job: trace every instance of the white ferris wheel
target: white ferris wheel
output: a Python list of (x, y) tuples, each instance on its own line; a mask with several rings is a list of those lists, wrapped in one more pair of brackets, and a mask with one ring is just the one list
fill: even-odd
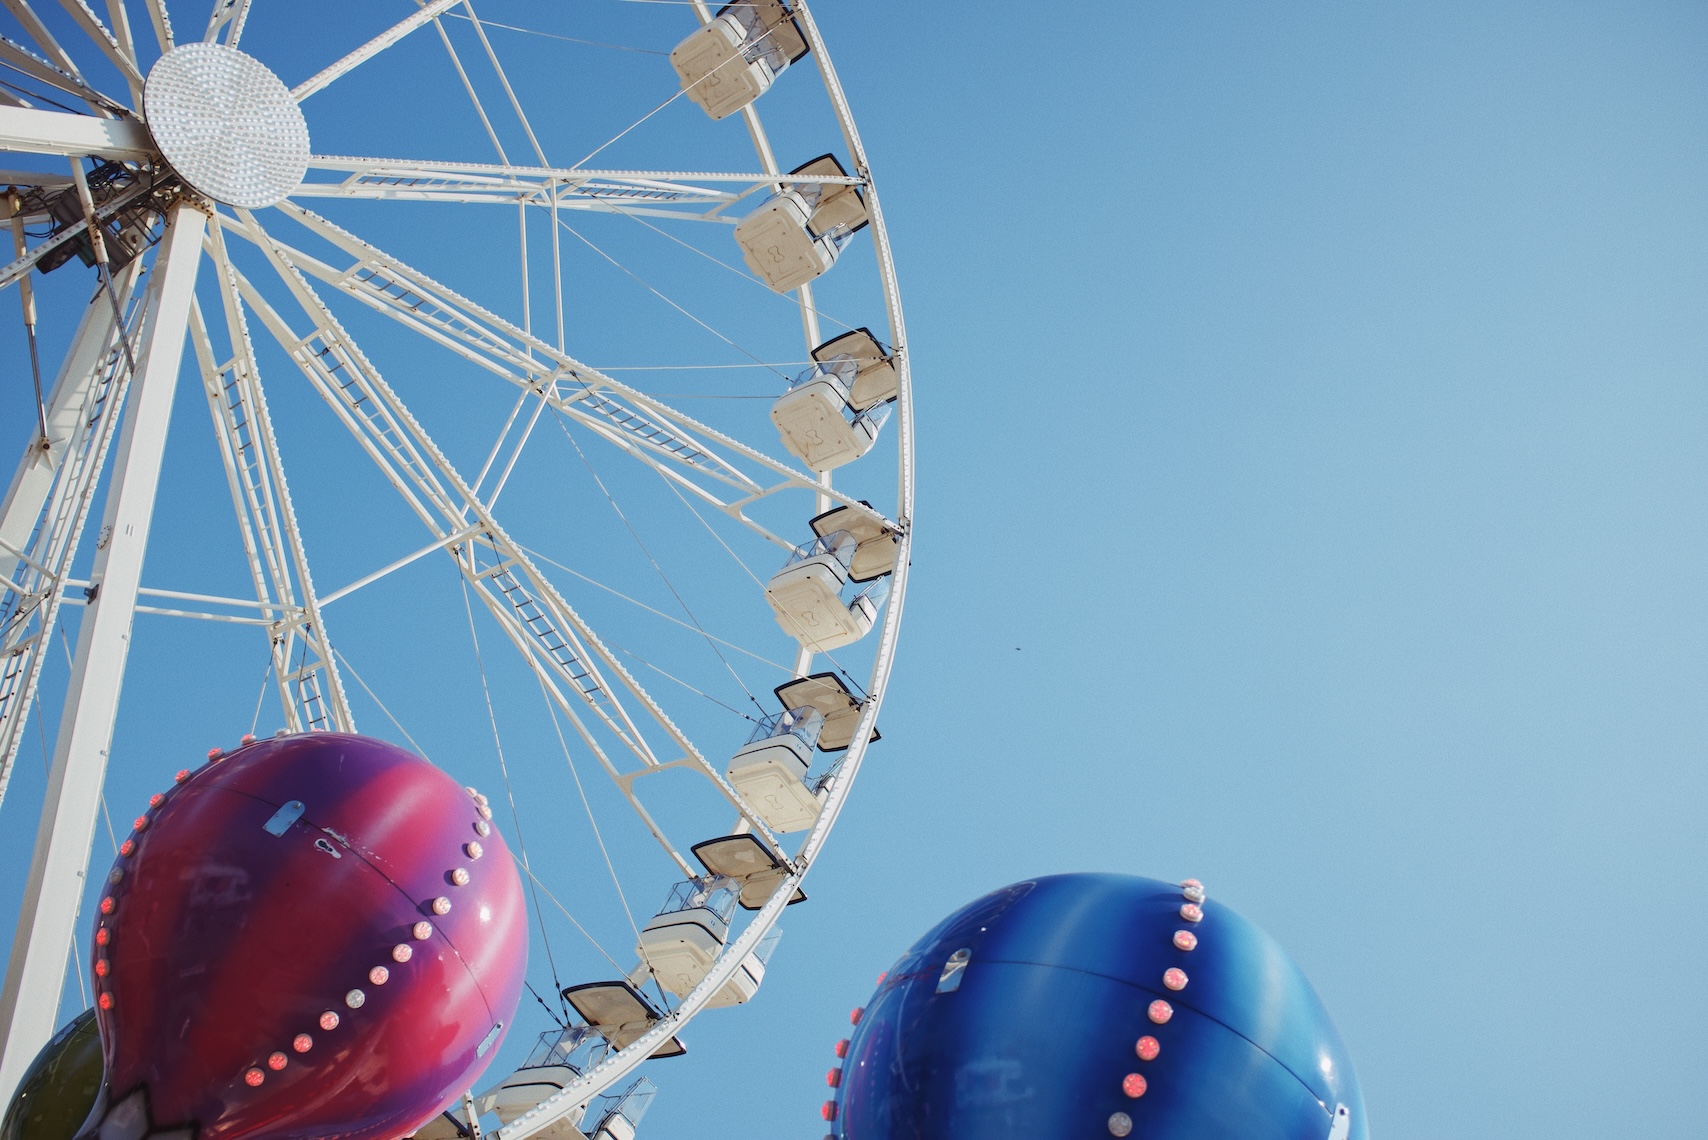
[(327, 20), (255, 0), (5, 0), (0, 32), (0, 180), (15, 256), (0, 272), (8, 372), (33, 420), (4, 427), (24, 447), (0, 510), (0, 796), (40, 797), (35, 844), (11, 871), (22, 905), (0, 1001), (0, 1092), (8, 1096), (82, 985), (76, 940), (125, 781), (157, 782), (187, 757), (161, 754), (167, 722), (216, 716), (193, 731), (368, 732), (420, 748), (459, 777), (497, 786), (498, 824), (512, 823), (537, 931), (518, 1034), (543, 1031), (522, 1069), (464, 1102), (502, 1123), (503, 1139), (630, 1134), (652, 1088), (638, 1066), (679, 1050), (690, 1018), (755, 996), (783, 913), (828, 839), (871, 741), (893, 663), (909, 565), (913, 492), (912, 411), (901, 303), (877, 192), (849, 107), (806, 0), (593, 4), (588, 35), (536, 6), (385, 0)]

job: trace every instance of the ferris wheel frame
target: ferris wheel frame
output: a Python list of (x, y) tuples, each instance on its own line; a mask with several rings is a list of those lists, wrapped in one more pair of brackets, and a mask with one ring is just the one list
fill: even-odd
[[(54, 1028), (92, 840), (135, 613), (161, 613), (269, 628), (286, 728), (353, 730), (353, 719), (320, 607), (434, 551), (450, 550), (473, 579), (478, 546), (492, 553), (543, 621), (523, 617), (502, 585), (475, 591), (569, 716), (595, 715), (646, 764), (659, 765), (623, 702), (638, 703), (782, 858), (785, 876), (696, 987), (646, 1031), (499, 1131), (501, 1140), (527, 1140), (626, 1077), (707, 1005), (776, 923), (826, 842), (862, 764), (892, 669), (910, 564), (914, 491), (913, 408), (903, 312), (883, 210), (846, 97), (806, 0), (791, 2), (854, 167), (849, 175), (784, 174), (754, 105), (740, 111), (761, 167), (758, 172), (601, 170), (518, 164), (468, 164), (314, 155), (303, 183), (277, 209), (350, 260), (334, 266), (279, 241), (248, 210), (225, 208), (186, 192), (170, 203), (145, 289), (140, 260), (109, 273), (69, 348), (36, 456), (26, 455), (0, 515), (0, 556), (16, 568), (0, 587), (33, 600), (35, 645), (0, 645), (0, 797), (4, 792), (35, 695), (45, 643), (66, 603), (84, 605), (24, 906), (0, 1000), (0, 1091), (8, 1092)], [(744, 514), (744, 506), (784, 488), (810, 490), (819, 510), (868, 507), (818, 477), (763, 453), (580, 361), (305, 208), (307, 198), (356, 198), (514, 204), (526, 210), (580, 210), (733, 223), (723, 212), (756, 192), (807, 183), (857, 186), (866, 203), (897, 381), (895, 562), (866, 690), (848, 749), (827, 780), (821, 814), (790, 854), (506, 534), (480, 488), (464, 480), (322, 302), (316, 286), (341, 292), (518, 387), (520, 397), (573, 419), (781, 548), (793, 545)], [(282, 345), (434, 536), (427, 546), (336, 592), (316, 593), (271, 425), (245, 309)], [(187, 341), (209, 397), (257, 601), (147, 589), (141, 581), (165, 443)], [(80, 164), (88, 157), (166, 167), (146, 125), (89, 85), (25, 0), (7, 0), (48, 58), (35, 77), (89, 104), (89, 116), (0, 105), (0, 150), (67, 157), (85, 218), (0, 268), (0, 285), (27, 291), (36, 262), (84, 233), (102, 253), (103, 221), (137, 196), (93, 202)], [(75, 22), (124, 78), (138, 107), (145, 82), (122, 0), (108, 0), (110, 27), (82, 2), (66, 4)], [(465, 1), (434, 0), (291, 90), (298, 103)], [(279, 314), (243, 275), (226, 248), (239, 239), (261, 251), (302, 311)], [(203, 259), (211, 265), (233, 351), (223, 360), (212, 344), (195, 288)], [(215, 0), (202, 42), (239, 46), (251, 0)], [(110, 452), (112, 466), (90, 579), (71, 578)], [(144, 0), (162, 54), (176, 45), (164, 0)], [(808, 349), (821, 341), (810, 283), (795, 290)], [(599, 758), (655, 835), (674, 853), (612, 762)], [(796, 678), (810, 674), (813, 650), (804, 646), (793, 663)], [(46, 545), (18, 541), (41, 525), (51, 531)], [(693, 0), (702, 26), (714, 18), (704, 0)], [(764, 484), (736, 464), (769, 475)]]

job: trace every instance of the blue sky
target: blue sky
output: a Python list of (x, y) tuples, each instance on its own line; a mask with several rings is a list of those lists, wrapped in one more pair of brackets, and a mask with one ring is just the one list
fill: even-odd
[[(948, 910), (1010, 880), (1073, 869), (1196, 878), (1287, 945), (1319, 988), (1351, 1048), (1377, 1135), (1394, 1140), (1457, 1133), (1517, 1138), (1692, 1135), (1704, 1114), (1708, 853), (1704, 747), (1708, 237), (1708, 15), (1686, 4), (1442, 5), (918, 5), (822, 2), (817, 11), (874, 160), (907, 304), (919, 423), (920, 490), (913, 581), (883, 734), (754, 1003), (694, 1023), (688, 1058), (657, 1065), (651, 1136), (813, 1136), (832, 1047), (879, 972)], [(424, 562), (332, 633), (431, 756), (491, 787), (498, 779), (453, 574)], [(254, 645), (153, 620), (127, 690), (112, 789), (115, 818), (195, 754), (249, 726), (263, 661)], [(669, 94), (664, 60), (515, 35), (497, 40), (555, 161), (572, 161)], [(354, 75), (308, 105), (317, 150), (484, 158), (467, 105), (427, 117), (406, 100), (443, 93), (443, 52), (424, 35), (400, 48), (396, 70)], [(326, 589), (386, 561), (355, 543), (369, 529), (404, 551), (423, 540), (376, 506), (281, 359), (275, 408), (298, 492)], [(194, 381), (181, 390), (150, 584), (243, 588)], [(529, 839), (578, 913), (617, 913), (535, 693), (504, 684), (492, 627), (481, 630), (509, 751), (543, 765)], [(532, 450), (510, 505), (539, 531), (576, 538), (581, 569), (659, 593), (561, 438)], [(598, 363), (721, 362), (672, 312), (574, 262), (569, 344)], [(514, 275), (489, 251), (514, 218), (351, 210), (336, 216), (478, 297), (514, 309)], [(631, 232), (588, 224), (587, 234), (660, 273), (778, 359), (797, 359), (786, 308), (721, 271), (674, 262)], [(665, 50), (691, 25), (671, 5), (487, 2), (485, 17), (605, 42)], [(259, 0), (246, 45), (293, 83), (404, 10), (362, 11), (348, 34)], [(460, 387), (377, 330), (422, 417), (468, 455), (504, 402), (464, 405)], [(732, 132), (674, 112), (618, 149), (623, 162), (731, 154)], [(832, 147), (805, 73), (787, 73), (760, 106), (800, 160)], [(784, 652), (744, 578), (708, 564), (703, 615)], [(678, 509), (611, 474), (612, 489), (669, 557), (694, 559)], [(6, 866), (27, 855), (41, 766), (26, 753), (0, 816)], [(4, 324), (6, 440), (24, 439), (28, 395), (16, 322)], [(876, 322), (857, 248), (826, 282), (826, 308)], [(775, 376), (683, 375), (696, 393), (768, 394)], [(188, 681), (193, 661), (229, 652), (234, 676)], [(763, 401), (721, 402), (715, 414), (762, 419)], [(357, 700), (364, 728), (395, 737), (383, 715)]]

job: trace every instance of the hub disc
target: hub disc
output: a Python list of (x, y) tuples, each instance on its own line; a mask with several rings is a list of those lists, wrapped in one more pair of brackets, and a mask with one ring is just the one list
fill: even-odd
[(143, 100), (148, 126), (163, 156), (180, 177), (194, 189), (219, 203), (234, 207), (255, 208), (278, 203), (300, 184), (310, 155), (307, 127), (302, 113), (283, 82), (260, 61), (236, 49), (210, 42), (181, 45), (160, 58), (148, 75)]

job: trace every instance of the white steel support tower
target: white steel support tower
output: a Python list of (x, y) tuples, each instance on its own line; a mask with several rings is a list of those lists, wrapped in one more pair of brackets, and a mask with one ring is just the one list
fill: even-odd
[(0, 1054), (0, 1088), (12, 1089), (34, 1052), (54, 1032), (69, 943), (78, 917), (81, 881), (87, 869), (130, 638), (200, 252), (205, 216), (187, 205), (173, 207), (144, 306), (145, 320), (134, 349), (119, 353), (128, 373), (133, 352), (135, 371), (119, 400), (128, 402), (99, 539), (41, 821), (0, 1002), (0, 1023), (5, 1026), (4, 1054)]

